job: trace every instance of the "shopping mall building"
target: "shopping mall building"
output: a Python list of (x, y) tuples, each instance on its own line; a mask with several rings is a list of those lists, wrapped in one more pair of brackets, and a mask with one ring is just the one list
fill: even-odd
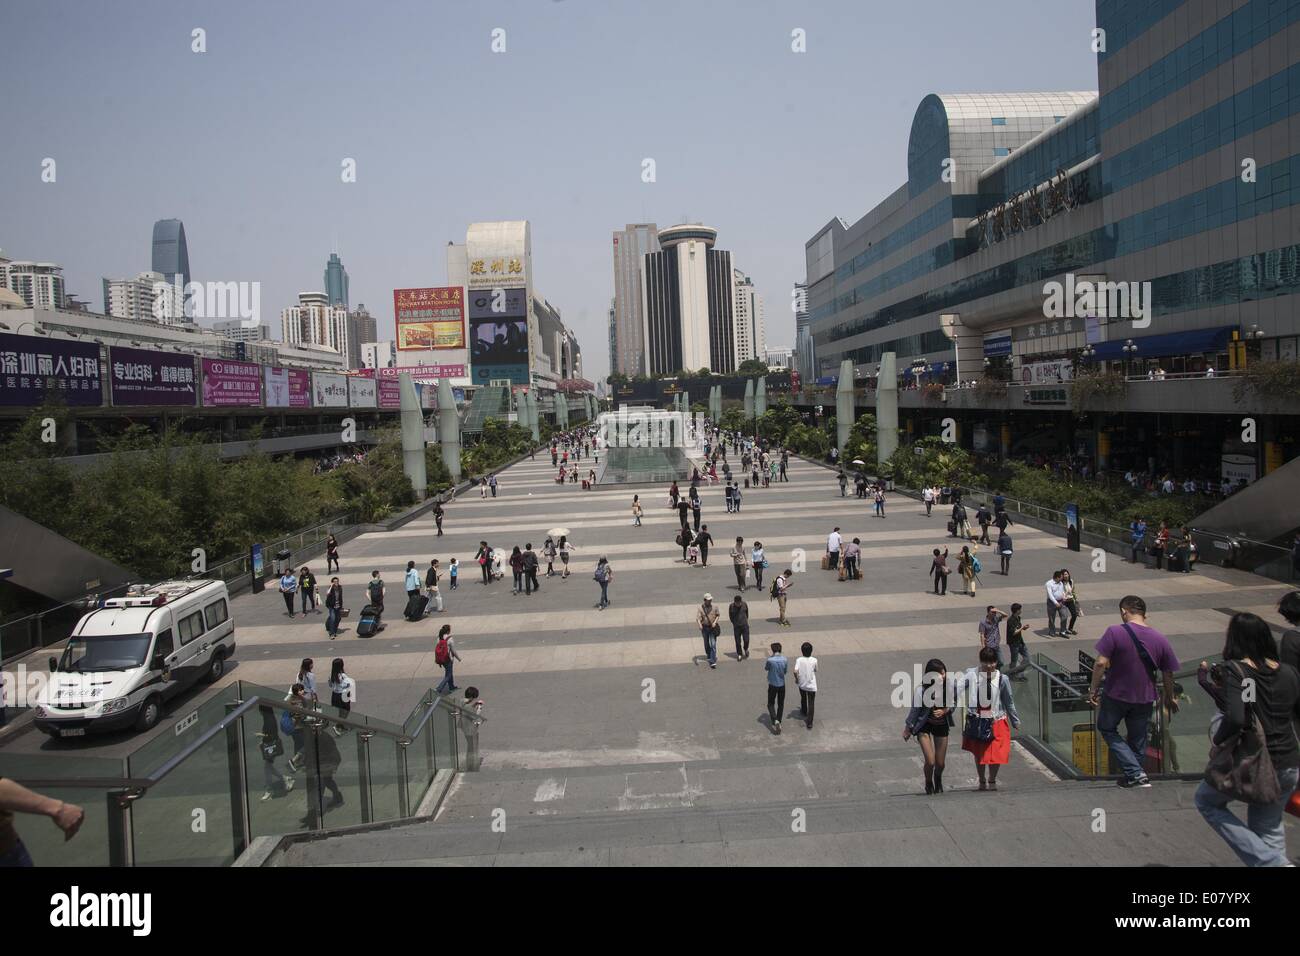
[[(1300, 285), (1300, 0), (1097, 0), (1098, 92), (933, 94), (920, 101), (910, 130), (906, 183), (851, 226), (835, 217), (806, 243), (808, 306), (815, 367), (803, 374), (825, 387), (836, 379), (843, 359), (852, 360), (866, 412), (881, 354), (894, 351), (903, 384), (900, 423), (915, 434), (936, 433), (941, 418), (954, 417), (965, 446), (1005, 455), (1068, 451), (1095, 458), (1100, 467), (1150, 467), (1217, 474), (1219, 456), (1253, 457), (1258, 475), (1295, 456), (1300, 396), (1252, 393), (1245, 370), (1260, 361), (1296, 361), (1300, 321), (1293, 296)], [(1076, 377), (1101, 372), (1111, 384), (1086, 398), (1071, 395)], [(1242, 409), (1259, 411), (1257, 441), (1242, 443)]]

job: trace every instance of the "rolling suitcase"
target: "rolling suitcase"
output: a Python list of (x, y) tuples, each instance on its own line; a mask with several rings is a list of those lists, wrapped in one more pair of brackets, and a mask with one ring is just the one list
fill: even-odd
[(956, 536), (957, 526), (955, 521), (949, 520), (947, 524), (947, 528), (949, 536)]
[(356, 632), (358, 637), (371, 637), (377, 631), (378, 615), (375, 609), (372, 605), (368, 604), (362, 608), (358, 621)]
[(428, 599), (427, 595), (420, 593), (416, 593), (409, 598), (405, 613), (406, 620), (413, 622), (420, 620), (423, 616), (428, 604)]
[(826, 570), (830, 569), (830, 558), (829, 553), (825, 553), (822, 557), (820, 566), (822, 570)]

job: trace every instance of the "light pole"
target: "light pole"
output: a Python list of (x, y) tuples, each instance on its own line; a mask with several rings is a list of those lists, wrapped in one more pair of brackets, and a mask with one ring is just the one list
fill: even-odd
[(1128, 339), (1122, 348), (1125, 358), (1126, 377), (1131, 374), (1131, 361), (1136, 359), (1138, 350), (1138, 346), (1132, 339)]

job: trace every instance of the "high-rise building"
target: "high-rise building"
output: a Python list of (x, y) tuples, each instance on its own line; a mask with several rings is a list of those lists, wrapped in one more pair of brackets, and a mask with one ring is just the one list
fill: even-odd
[(337, 253), (331, 253), (324, 272), (324, 287), (330, 306), (343, 306), (346, 310), (349, 306), (349, 276)]
[(294, 345), (305, 344), (333, 349), (341, 354), (345, 367), (350, 367), (354, 357), (359, 359), (359, 349), (355, 356), (350, 350), (347, 332), (348, 314), (346, 309), (329, 304), (327, 295), (323, 292), (299, 293), (299, 304), (282, 310), (283, 342)]
[(244, 319), (218, 320), (212, 324), (212, 331), (222, 337), (233, 341), (254, 342), (270, 341), (270, 329), (268, 325), (254, 321), (250, 322)]
[(785, 369), (790, 368), (793, 357), (793, 349), (784, 347), (768, 347), (760, 358), (772, 369)]
[(658, 231), (659, 251), (646, 253), (642, 259), (645, 369), (652, 376), (670, 375), (679, 369), (695, 370), (706, 367), (717, 373), (728, 374), (737, 367), (734, 321), (734, 274), (729, 251), (714, 249), (718, 230), (701, 224), (682, 224)]
[[(152, 271), (163, 275), (168, 282), (175, 284), (179, 275), (179, 284), (182, 290), (190, 283), (191, 277), (186, 238), (182, 221), (178, 219), (166, 219), (155, 222), (152, 237)], [(190, 297), (185, 296), (187, 304)]]
[(607, 314), (608, 324), (609, 352), (609, 368), (611, 374), (620, 371), (618, 364), (618, 346), (616, 300), (612, 298), (609, 310)]
[(9, 290), (23, 298), (29, 308), (60, 309), (65, 306), (65, 288), (61, 265), (49, 262), (17, 261), (0, 258), (0, 286)]
[(119, 318), (156, 321), (171, 325), (176, 325), (185, 322), (183, 293), (171, 280), (156, 272), (141, 272), (135, 278), (112, 279), (106, 278), (102, 279), (104, 313)]
[(795, 317), (795, 345), (793, 350), (792, 367), (802, 376), (810, 381), (816, 377), (816, 370), (813, 340), (808, 309), (808, 289), (805, 284), (796, 283), (793, 290), (792, 305)]
[(613, 233), (614, 296), (611, 320), (611, 372), (617, 371), (629, 376), (645, 372), (644, 294), (642, 289), (643, 261), (645, 254), (660, 251), (657, 226), (652, 223), (627, 224), (624, 229)]
[(763, 298), (753, 285), (752, 279), (737, 268), (734, 272), (735, 305), (734, 310), (734, 327), (736, 358), (737, 365), (749, 360), (762, 358), (766, 347), (764, 321)]
[(348, 313), (346, 325), (347, 329), (348, 355), (355, 358), (362, 354), (361, 347), (363, 343), (379, 341), (376, 320), (366, 308), (364, 303), (360, 303), (356, 309)]
[(362, 342), (360, 346), (361, 363), (359, 367), (368, 369), (389, 368), (395, 367), (397, 351), (393, 340), (386, 341)]

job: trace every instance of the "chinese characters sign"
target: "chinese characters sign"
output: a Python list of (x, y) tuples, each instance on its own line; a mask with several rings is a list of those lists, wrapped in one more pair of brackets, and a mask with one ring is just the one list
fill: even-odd
[(394, 289), (394, 310), (397, 336), (396, 349), (403, 350), (453, 349), (465, 347), (463, 290), (459, 287)]
[(44, 337), (0, 334), (0, 405), (38, 406), (47, 397), (57, 396), (68, 405), (97, 406), (102, 404), (102, 371), (99, 345), (73, 341), (55, 340)]
[(193, 358), (189, 356), (129, 348), (111, 347), (109, 351), (109, 364), (111, 399), (113, 406), (194, 406), (197, 402), (197, 382)]
[(490, 288), (507, 284), (518, 286), (524, 283), (525, 275), (523, 263), (519, 257), (497, 257), (472, 259), (469, 263), (469, 285), (473, 288)]
[(312, 372), (313, 406), (318, 408), (325, 407), (348, 407), (348, 391), (347, 378), (343, 375), (334, 373)]
[(262, 381), (261, 368), (258, 364), (221, 360), (203, 359), (203, 406), (208, 407), (237, 406), (252, 407), (261, 405), (261, 389)]

